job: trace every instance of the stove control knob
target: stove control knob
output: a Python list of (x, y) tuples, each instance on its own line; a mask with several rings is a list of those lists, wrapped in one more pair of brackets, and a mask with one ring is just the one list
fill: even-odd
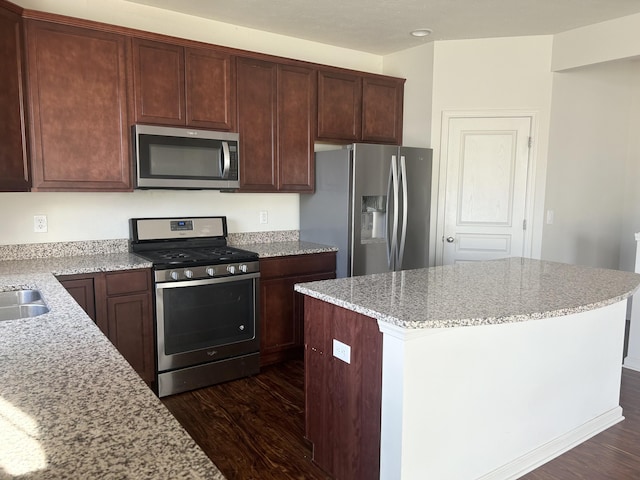
[(236, 267), (234, 265), (230, 265), (228, 266), (227, 267), (227, 271), (232, 275), (236, 273)]
[(247, 265), (245, 264), (240, 264), (239, 267), (238, 267), (241, 272), (246, 273), (247, 273), (248, 269)]
[(184, 271), (184, 273), (185, 277), (191, 279), (193, 276), (193, 271), (188, 269)]
[(206, 273), (210, 276), (213, 277), (215, 274), (215, 269), (213, 267), (209, 267), (206, 269)]
[(179, 278), (179, 273), (176, 271), (171, 271), (169, 275), (171, 279), (176, 280), (180, 279)]

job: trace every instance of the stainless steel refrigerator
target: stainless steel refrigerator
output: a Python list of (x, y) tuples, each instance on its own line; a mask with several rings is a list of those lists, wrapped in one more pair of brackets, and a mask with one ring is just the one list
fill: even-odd
[(353, 144), (343, 149), (316, 153), (315, 172), (315, 194), (300, 194), (300, 240), (337, 246), (337, 278), (425, 267), (429, 266), (429, 243), (432, 155), (432, 149), (368, 144)]

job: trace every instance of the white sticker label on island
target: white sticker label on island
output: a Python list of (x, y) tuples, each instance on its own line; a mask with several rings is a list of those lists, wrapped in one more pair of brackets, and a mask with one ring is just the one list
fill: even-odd
[(351, 347), (333, 338), (333, 356), (343, 361), (348, 364), (350, 364), (350, 357)]

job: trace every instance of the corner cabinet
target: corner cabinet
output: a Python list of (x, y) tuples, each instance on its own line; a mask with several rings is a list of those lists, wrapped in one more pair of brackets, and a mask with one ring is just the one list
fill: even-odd
[(319, 70), (318, 75), (318, 129), (317, 136), (319, 140), (347, 142), (364, 142), (394, 144), (402, 144), (404, 79), (370, 74), (360, 74), (334, 70)]
[(312, 192), (314, 188), (314, 155), (316, 88), (316, 70), (306, 67), (275, 63), (249, 58), (237, 58), (238, 129), (240, 137), (240, 190), (255, 192)]
[(128, 111), (127, 94), (128, 84), (127, 63), (129, 44), (127, 37), (118, 34), (50, 22), (26, 19), (25, 24), (28, 75), (29, 125), (32, 177), (32, 190), (38, 191), (131, 191), (131, 173), (129, 151)]
[(260, 277), (261, 367), (294, 358), (301, 358), (303, 354), (303, 295), (294, 291), (294, 285), (298, 283), (335, 278), (336, 252), (265, 258), (260, 259)]
[(85, 311), (145, 382), (150, 385), (155, 381), (155, 366), (153, 314), (151, 269), (137, 269), (114, 272), (60, 276), (58, 280)]
[(29, 167), (25, 139), (24, 92), (23, 62), (22, 21), (19, 13), (0, 7), (0, 112), (2, 112), (2, 121), (0, 121), (0, 191), (26, 191), (30, 189)]
[(235, 57), (211, 48), (196, 48), (137, 38), (133, 39), (134, 106), (136, 123), (149, 123), (223, 130), (235, 130), (235, 121), (236, 88), (235, 81)]

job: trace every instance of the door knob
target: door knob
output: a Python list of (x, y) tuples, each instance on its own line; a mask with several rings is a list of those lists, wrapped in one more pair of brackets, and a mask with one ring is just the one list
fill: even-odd
[(454, 237), (449, 236), (449, 237), (446, 238), (446, 241), (449, 243), (453, 243), (454, 241)]

